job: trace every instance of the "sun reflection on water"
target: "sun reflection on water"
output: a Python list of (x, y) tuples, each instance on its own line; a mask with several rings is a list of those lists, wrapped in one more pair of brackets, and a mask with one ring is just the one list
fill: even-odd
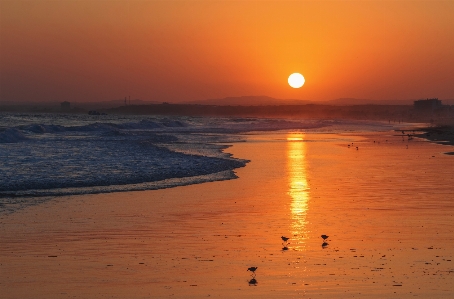
[(306, 171), (306, 142), (304, 142), (305, 135), (302, 133), (291, 133), (287, 135), (287, 164), (289, 184), (289, 189), (288, 193), (292, 199), (290, 209), (292, 220), (291, 230), (292, 236), (292, 248), (297, 250), (305, 247), (305, 241), (307, 237), (307, 223), (306, 216), (308, 208), (309, 194), (309, 188)]

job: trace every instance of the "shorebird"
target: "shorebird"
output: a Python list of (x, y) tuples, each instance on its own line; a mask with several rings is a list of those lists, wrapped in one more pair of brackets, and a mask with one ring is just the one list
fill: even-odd
[(250, 271), (254, 274), (255, 274), (255, 270), (256, 271), (258, 267), (250, 267), (246, 270), (249, 271)]
[(285, 242), (287, 242), (290, 238), (283, 236), (281, 236), (281, 239)]
[(329, 236), (325, 235), (321, 235), (321, 237), (324, 239), (322, 240), (326, 240)]

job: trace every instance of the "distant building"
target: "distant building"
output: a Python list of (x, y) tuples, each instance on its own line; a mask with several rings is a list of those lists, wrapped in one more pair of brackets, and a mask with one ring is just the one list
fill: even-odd
[(414, 101), (414, 108), (417, 110), (428, 110), (432, 111), (438, 109), (438, 108), (442, 108), (442, 104), (441, 100), (438, 100), (438, 98), (433, 98), (431, 99), (426, 99), (418, 100)]
[(64, 111), (70, 111), (70, 102), (66, 101), (62, 102), (61, 103), (61, 110)]

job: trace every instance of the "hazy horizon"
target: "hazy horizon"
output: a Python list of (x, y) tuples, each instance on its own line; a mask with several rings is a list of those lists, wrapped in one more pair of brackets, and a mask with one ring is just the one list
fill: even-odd
[[(77, 107), (77, 105), (99, 105), (112, 107), (121, 106), (125, 103), (126, 98), (126, 105), (137, 105), (160, 104), (179, 104), (190, 105), (194, 104), (199, 105), (237, 105), (241, 106), (274, 105), (305, 105), (309, 104), (332, 105), (366, 105), (370, 104), (395, 105), (413, 105), (413, 102), (420, 99), (404, 99), (378, 100), (351, 98), (340, 98), (318, 101), (295, 99), (282, 99), (261, 95), (262, 96), (245, 95), (245, 96), (204, 99), (188, 101), (166, 101), (135, 99), (127, 97), (118, 99), (111, 99), (100, 101), (87, 101), (77, 100), (70, 102), (72, 107)], [(59, 99), (61, 100), (43, 101), (32, 101), (28, 100), (20, 101), (0, 101), (0, 105), (8, 106), (49, 105), (54, 105), (58, 106), (67, 99)], [(454, 105), (454, 99), (440, 99), (443, 105)]]
[[(183, 1), (10, 1), (0, 0), (0, 102), (103, 102), (129, 97), (146, 101), (178, 103), (250, 95), (266, 95), (273, 98), (324, 102), (341, 98), (351, 98), (372, 100), (412, 100), (424, 98), (454, 99), (454, 55), (454, 18), (454, 2), (446, 1)], [(288, 86), (287, 77), (295, 71), (305, 75), (306, 84), (298, 90)]]

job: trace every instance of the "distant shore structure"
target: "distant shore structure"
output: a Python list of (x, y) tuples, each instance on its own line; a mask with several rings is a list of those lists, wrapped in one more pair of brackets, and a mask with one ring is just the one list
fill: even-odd
[(417, 110), (430, 110), (432, 111), (437, 109), (442, 108), (442, 101), (437, 98), (433, 98), (429, 99), (430, 98), (426, 99), (423, 99), (414, 101), (414, 108)]
[(62, 102), (61, 103), (61, 110), (64, 111), (70, 111), (70, 102), (66, 101)]

